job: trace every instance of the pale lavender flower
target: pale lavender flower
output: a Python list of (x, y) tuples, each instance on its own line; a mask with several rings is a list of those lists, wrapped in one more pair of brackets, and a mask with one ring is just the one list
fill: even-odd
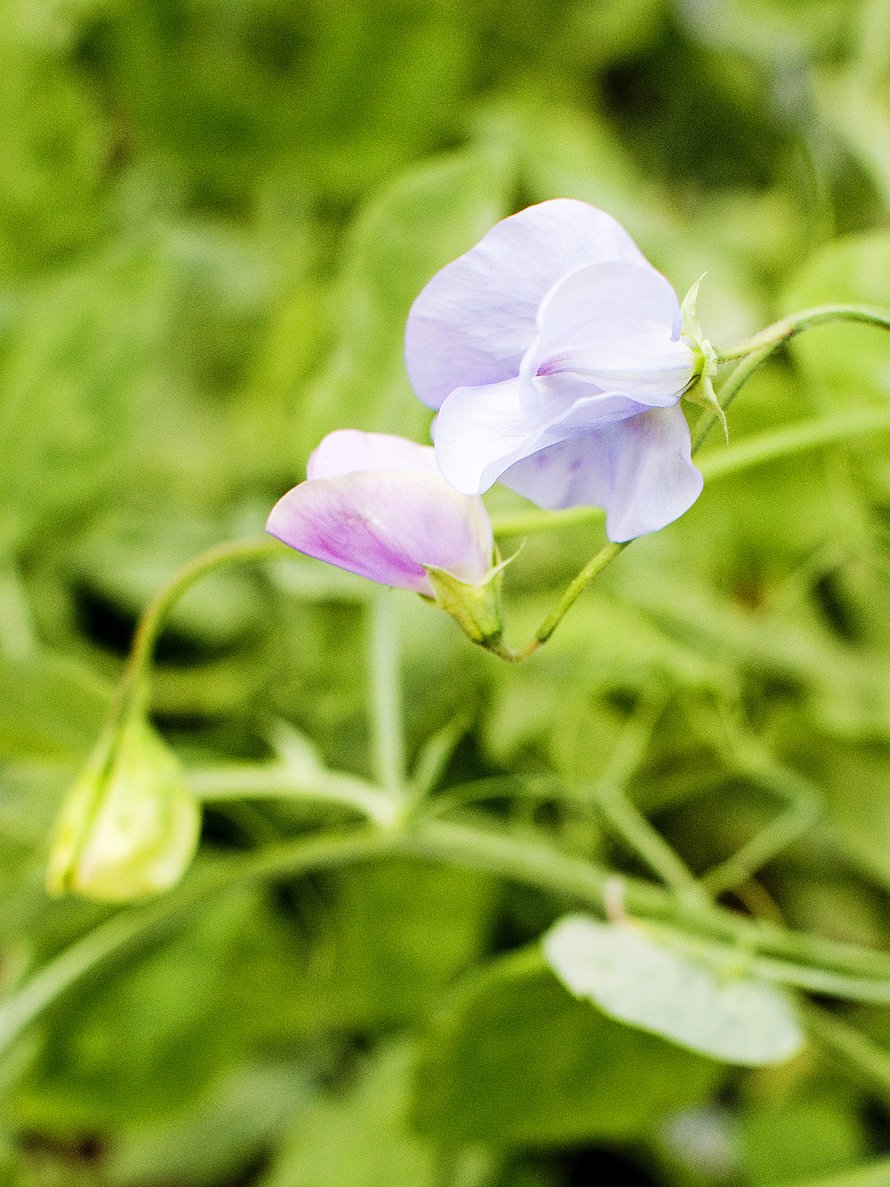
[(480, 498), (461, 494), (439, 474), (432, 448), (395, 436), (341, 429), (326, 436), (308, 459), (307, 480), (285, 494), (272, 509), (265, 530), (295, 550), (377, 582), (435, 596), (425, 567), (441, 569), (469, 585), (483, 584), (490, 572), (494, 548), (491, 524)]
[(624, 229), (608, 214), (577, 200), (562, 199), (540, 203), (498, 223), (476, 246), (435, 275), (411, 307), (406, 334), (406, 363), (419, 398), (439, 412), (435, 428), (436, 459), (443, 476), (461, 492), (477, 495), (499, 480), (545, 508), (596, 505), (606, 509), (607, 532), (611, 540), (622, 541), (659, 529), (684, 513), (700, 494), (703, 480), (691, 461), (689, 429), (678, 400), (698, 375), (702, 356), (683, 340), (680, 306), (670, 283), (648, 263)]

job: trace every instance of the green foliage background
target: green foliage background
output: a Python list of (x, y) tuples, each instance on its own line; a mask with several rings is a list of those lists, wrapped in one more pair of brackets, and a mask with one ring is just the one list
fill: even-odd
[[(180, 564), (209, 544), (260, 532), (271, 502), (302, 477), (306, 456), (327, 430), (347, 426), (426, 437), (428, 415), (408, 388), (400, 356), (405, 313), (426, 279), (509, 211), (552, 196), (576, 196), (610, 210), (681, 293), (705, 271), (700, 312), (707, 334), (723, 345), (792, 310), (833, 300), (890, 305), (890, 9), (881, 0), (143, 0), (1, 0), (0, 50), (0, 987), (8, 991), (110, 912), (75, 900), (49, 901), (41, 887), (49, 825), (95, 739), (139, 611)], [(890, 1134), (890, 1089), (856, 1079), (811, 1046), (788, 1066), (742, 1074), (607, 1019), (510, 955), (571, 905), (553, 895), (419, 860), (393, 859), (263, 887), (231, 886), (151, 945), (78, 985), (31, 1028), (0, 1067), (0, 1182), (6, 1187), (383, 1187), (554, 1187), (638, 1173), (630, 1182), (685, 1187), (866, 1187), (890, 1182)], [(472, 649), (446, 618), (410, 595), (398, 596), (410, 756), (449, 724), (459, 741), (439, 785), (548, 775), (577, 794), (542, 805), (522, 794), (490, 809), (507, 830), (545, 830), (569, 853), (635, 869), (583, 800), (640, 703), (659, 698), (660, 719), (628, 790), (697, 871), (722, 860), (777, 812), (791, 771), (815, 785), (825, 821), (748, 886), (735, 906), (856, 943), (887, 945), (890, 874), (890, 460), (879, 432), (715, 476), (684, 520), (636, 544), (596, 583), (535, 661), (513, 670)], [(300, 559), (217, 576), (196, 588), (177, 610), (152, 687), (155, 720), (191, 770), (268, 759), (283, 731), (309, 740), (327, 765), (363, 775), (369, 769), (363, 583)], [(848, 326), (811, 330), (747, 387), (730, 414), (731, 443), (789, 424), (885, 410), (890, 396), (890, 342), (875, 330)], [(511, 632), (520, 639), (600, 542), (590, 525), (532, 537), (509, 573)], [(310, 809), (253, 800), (209, 807), (202, 862), (318, 827)], [(887, 1016), (862, 1006), (854, 1018), (881, 1054)], [(745, 762), (755, 748), (769, 775), (754, 781)], [(506, 515), (520, 504), (495, 491), (491, 508)]]

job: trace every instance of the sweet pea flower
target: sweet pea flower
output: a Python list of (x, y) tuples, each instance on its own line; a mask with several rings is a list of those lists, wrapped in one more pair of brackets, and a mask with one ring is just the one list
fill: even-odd
[(444, 477), (461, 493), (480, 494), (498, 480), (540, 505), (552, 509), (583, 505), (603, 506), (609, 539), (620, 542), (660, 529), (688, 510), (702, 489), (702, 478), (691, 462), (690, 433), (679, 401), (703, 367), (701, 353), (683, 339), (680, 305), (668, 281), (649, 264), (624, 229), (610, 215), (578, 200), (560, 199), (535, 205), (496, 224), (475, 247), (434, 275), (412, 306), (406, 330), (406, 364), (419, 398), (439, 413), (435, 427), (435, 458)]
[(439, 473), (432, 448), (396, 436), (340, 429), (326, 436), (308, 459), (307, 479), (284, 495), (272, 509), (265, 530), (293, 549), (379, 583), (410, 590), (434, 599), (437, 595), (428, 570), (440, 570), (469, 587), (483, 586), (491, 575), (494, 545), (491, 525), (481, 499), (457, 492)]

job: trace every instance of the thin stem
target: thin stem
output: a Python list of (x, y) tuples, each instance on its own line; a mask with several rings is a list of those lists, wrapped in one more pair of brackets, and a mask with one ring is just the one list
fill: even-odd
[(754, 335), (724, 350), (717, 350), (716, 355), (717, 363), (743, 358), (767, 346), (771, 350), (805, 330), (821, 324), (845, 321), (863, 323), (890, 330), (890, 311), (858, 305), (837, 304), (815, 307), (789, 316), (775, 323)]
[[(244, 881), (293, 878), (313, 870), (336, 867), (399, 853), (482, 871), (499, 878), (517, 880), (604, 913), (607, 893), (617, 884), (614, 871), (565, 854), (535, 840), (465, 824), (423, 820), (409, 830), (364, 828), (285, 842), (193, 873), (186, 883), (157, 902), (117, 914), (50, 961), (0, 1005), (0, 1054), (4, 1053), (31, 1022), (82, 978), (129, 952), (140, 950), (210, 897)], [(652, 883), (630, 878), (619, 878), (622, 899), (628, 910), (642, 921), (674, 924), (671, 934), (674, 944), (701, 944), (701, 938), (727, 942), (721, 960), (738, 963), (739, 947), (748, 951), (760, 975), (817, 992), (883, 1004), (890, 1002), (890, 958), (878, 952), (787, 930), (704, 903), (684, 899)], [(678, 927), (697, 933), (695, 937), (676, 931)]]
[(786, 768), (769, 769), (759, 763), (753, 768), (743, 768), (741, 773), (748, 774), (788, 802), (789, 807), (753, 837), (728, 859), (708, 870), (701, 879), (701, 884), (715, 897), (742, 884), (818, 823), (824, 812), (820, 797), (813, 786), (795, 772)]
[(121, 689), (121, 699), (126, 700), (138, 686), (153, 657), (153, 652), (167, 616), (174, 605), (197, 581), (217, 570), (232, 565), (272, 559), (282, 555), (282, 545), (276, 540), (267, 537), (256, 540), (230, 542), (215, 547), (199, 555), (187, 564), (155, 595), (141, 618), (134, 635)]
[(649, 868), (668, 887), (680, 895), (691, 895), (697, 898), (707, 898), (692, 872), (672, 847), (651, 824), (619, 787), (601, 784), (597, 784), (594, 791), (598, 807), (615, 833)]
[(223, 803), (233, 800), (271, 798), (282, 798), (348, 807), (383, 827), (391, 826), (395, 820), (396, 812), (391, 798), (369, 783), (337, 772), (291, 770), (285, 764), (278, 766), (226, 766), (188, 771), (188, 782), (193, 792), (203, 801), (209, 803)]
[[(779, 338), (747, 354), (721, 386), (719, 395), (721, 407), (725, 411), (744, 385), (759, 368), (782, 343), (785, 339)], [(692, 451), (693, 455), (698, 451), (711, 429), (720, 422), (721, 418), (715, 412), (705, 411), (699, 419), (692, 434)]]
[(878, 1046), (863, 1033), (845, 1022), (842, 1018), (812, 1003), (804, 1003), (802, 1007), (804, 1020), (809, 1032), (830, 1056), (844, 1064), (869, 1086), (878, 1089), (885, 1100), (890, 1100), (890, 1053)]
[(647, 932), (680, 951), (706, 961), (714, 967), (724, 970), (737, 969), (755, 977), (810, 992), (878, 1005), (890, 1005), (890, 981), (859, 977), (826, 969), (746, 952), (737, 945), (715, 943), (710, 940), (704, 943), (698, 938), (676, 928), (647, 922), (644, 927)]
[(618, 879), (627, 911), (643, 919), (661, 920), (683, 926), (704, 936), (803, 964), (816, 964), (827, 970), (875, 982), (877, 995), (886, 994), (890, 983), (890, 956), (877, 951), (788, 930), (771, 923), (742, 916), (715, 905), (683, 899), (650, 882), (621, 876), (606, 867), (559, 852), (529, 836), (518, 836), (466, 823), (426, 820), (400, 838), (400, 846), (413, 853), (525, 883), (585, 904), (602, 913), (607, 892)]
[(382, 588), (371, 601), (369, 619), (369, 704), (373, 743), (375, 769), (377, 781), (393, 801), (401, 801), (405, 795), (405, 765), (399, 666), (398, 608), (392, 590)]
[(602, 777), (593, 786), (592, 793), (598, 807), (615, 834), (667, 886), (679, 894), (707, 899), (692, 872), (624, 791), (629, 781), (642, 764), (655, 726), (664, 706), (664, 697), (651, 695), (644, 699), (623, 729)]
[(516, 659), (523, 660), (533, 654), (548, 640), (566, 613), (598, 574), (627, 547), (628, 541), (619, 543), (609, 542), (599, 550), (569, 584), (554, 608), (545, 618), (529, 640), (516, 654)]

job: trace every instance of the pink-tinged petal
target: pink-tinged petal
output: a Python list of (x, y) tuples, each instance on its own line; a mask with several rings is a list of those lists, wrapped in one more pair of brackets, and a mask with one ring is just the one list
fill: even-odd
[(560, 279), (544, 297), (537, 317), (538, 334), (522, 362), (521, 375), (540, 388), (546, 380), (562, 374), (572, 375), (602, 390), (619, 391), (649, 406), (665, 407), (675, 402), (692, 379), (697, 359), (688, 345), (680, 340), (680, 309), (675, 293), (666, 279), (648, 265), (615, 262), (582, 267)]
[(576, 384), (568, 394), (582, 392), (580, 398), (567, 400), (559, 413), (548, 420), (527, 409), (521, 379), (511, 380), (478, 388), (462, 388), (450, 394), (443, 404), (435, 424), (435, 455), (441, 475), (458, 490), (470, 495), (483, 493), (510, 467), (520, 460), (562, 440), (595, 427), (636, 415), (646, 410), (646, 406), (632, 400), (620, 393), (592, 391), (589, 385)]
[(517, 376), (522, 358), (537, 333), (536, 317), (540, 303), (558, 279), (582, 265), (621, 261), (649, 266), (629, 235), (610, 215), (581, 201), (558, 199), (532, 206), (496, 224), (477, 245), (436, 274), (414, 302), (407, 322), (405, 350), (407, 370), (416, 394), (429, 406), (437, 409), (455, 388), (491, 385)]
[(515, 464), (501, 478), (505, 484), (541, 506), (552, 509), (588, 505), (606, 509), (606, 528), (610, 541), (622, 542), (661, 529), (685, 513), (701, 492), (703, 479), (691, 462), (690, 434), (682, 409), (678, 405), (664, 409), (656, 408), (597, 430), (559, 442)]
[(272, 510), (265, 530), (296, 550), (379, 583), (407, 589), (430, 596), (433, 592), (423, 565), (439, 567), (470, 584), (480, 584), (491, 566), (493, 547), (491, 526), (481, 500), (461, 496), (436, 473), (404, 470), (364, 471), (304, 482), (283, 496)]
[(358, 471), (407, 470), (437, 472), (433, 448), (397, 436), (346, 429), (332, 432), (323, 439), (310, 456), (307, 465), (307, 478), (311, 480), (331, 478)]

